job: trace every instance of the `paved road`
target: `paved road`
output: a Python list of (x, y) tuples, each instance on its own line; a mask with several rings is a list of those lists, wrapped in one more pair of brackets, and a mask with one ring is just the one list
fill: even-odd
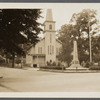
[(33, 68), (25, 70), (19, 69), (5, 68), (1, 67), (3, 68), (0, 68), (0, 74), (4, 75), (3, 76), (3, 78), (0, 78), (0, 92), (100, 92), (100, 73), (60, 73), (48, 72), (38, 71), (33, 69)]

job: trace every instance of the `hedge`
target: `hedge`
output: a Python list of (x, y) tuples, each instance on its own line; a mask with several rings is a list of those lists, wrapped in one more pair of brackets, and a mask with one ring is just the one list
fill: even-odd
[[(53, 69), (58, 70), (62, 70), (62, 66), (42, 66), (44, 67), (40, 67), (40, 69)], [(63, 70), (65, 70), (65, 67), (63, 67)]]
[(91, 65), (89, 69), (92, 70), (100, 70), (100, 66), (93, 65), (92, 67)]

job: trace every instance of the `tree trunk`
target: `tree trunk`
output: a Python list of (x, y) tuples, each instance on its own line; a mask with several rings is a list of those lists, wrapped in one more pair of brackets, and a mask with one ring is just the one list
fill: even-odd
[(70, 67), (70, 63), (68, 61), (67, 63), (67, 67)]
[(15, 56), (15, 54), (12, 54), (12, 68), (14, 68)]
[(7, 59), (8, 60), (7, 58), (7, 53), (6, 55), (6, 59), (5, 63), (8, 63)]

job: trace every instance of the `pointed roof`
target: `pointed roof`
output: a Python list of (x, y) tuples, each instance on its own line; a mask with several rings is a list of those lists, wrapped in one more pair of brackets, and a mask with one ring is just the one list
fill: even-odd
[(52, 13), (52, 9), (47, 9), (46, 20), (47, 21), (53, 21)]

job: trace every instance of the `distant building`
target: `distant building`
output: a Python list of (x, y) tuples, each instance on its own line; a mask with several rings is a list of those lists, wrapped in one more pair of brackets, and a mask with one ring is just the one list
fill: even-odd
[(35, 46), (30, 47), (27, 53), (26, 58), (26, 64), (29, 64), (33, 66), (33, 65), (36, 66), (34, 65), (39, 66), (43, 66), (47, 64), (47, 62), (50, 62), (51, 61), (56, 63), (57, 65), (59, 61), (58, 62), (58, 57), (57, 57), (59, 54), (60, 48), (62, 47), (62, 43), (57, 39), (56, 38), (55, 22), (54, 20), (53, 22), (52, 11), (53, 10), (49, 9), (47, 10), (46, 19), (44, 23), (44, 38), (39, 41)]

